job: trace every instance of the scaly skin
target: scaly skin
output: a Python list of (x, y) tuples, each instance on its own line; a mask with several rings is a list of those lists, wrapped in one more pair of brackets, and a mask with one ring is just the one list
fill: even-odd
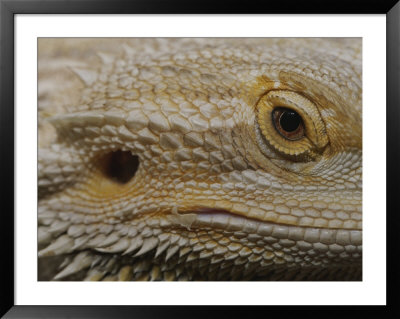
[[(39, 280), (361, 280), (362, 187), (361, 39), (162, 39), (70, 40), (40, 39), (39, 44), (39, 165), (38, 170), (39, 214)], [(280, 133), (272, 115), (276, 107), (286, 107), (301, 115), (305, 135), (291, 141)]]

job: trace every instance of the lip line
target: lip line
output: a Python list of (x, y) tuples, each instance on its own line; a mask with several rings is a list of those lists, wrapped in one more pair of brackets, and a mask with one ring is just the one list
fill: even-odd
[(173, 211), (171, 211), (173, 215), (179, 215), (183, 216), (192, 214), (199, 215), (211, 215), (209, 216), (218, 215), (222, 215), (231, 216), (237, 218), (241, 218), (245, 220), (253, 221), (259, 223), (272, 224), (278, 226), (293, 227), (297, 227), (307, 229), (312, 228), (324, 230), (324, 229), (331, 230), (357, 231), (362, 231), (362, 229), (352, 228), (345, 228), (323, 227), (307, 225), (296, 225), (292, 224), (280, 223), (273, 221), (262, 220), (240, 214), (234, 212), (219, 208), (198, 207), (194, 209), (187, 209), (179, 210), (178, 208)]

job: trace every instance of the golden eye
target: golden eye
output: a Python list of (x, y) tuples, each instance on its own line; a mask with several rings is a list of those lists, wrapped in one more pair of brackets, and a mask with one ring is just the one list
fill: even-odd
[(278, 107), (273, 110), (272, 115), (272, 120), (275, 127), (278, 132), (284, 137), (289, 140), (294, 141), (298, 140), (304, 137), (305, 132), (304, 125), (301, 116), (297, 112), (287, 108), (282, 107)]
[(311, 160), (324, 149), (328, 142), (325, 125), (322, 120), (316, 104), (302, 95), (296, 92), (284, 90), (273, 90), (262, 96), (257, 105), (257, 134), (260, 136), (258, 140), (262, 151), (269, 157), (272, 151), (279, 154), (297, 161), (307, 161)]

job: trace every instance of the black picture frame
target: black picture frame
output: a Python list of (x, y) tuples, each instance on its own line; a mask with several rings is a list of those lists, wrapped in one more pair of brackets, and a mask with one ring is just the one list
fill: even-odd
[[(241, 3), (203, 0), (195, 2), (186, 1), (140, 0), (133, 1), (117, 0), (54, 0), (50, 1), (28, 0), (0, 0), (1, 37), (0, 45), (0, 180), (2, 184), (0, 212), (0, 247), (1, 269), (0, 276), (1, 304), (0, 315), (9, 318), (122, 318), (178, 317), (239, 316), (255, 316), (254, 311), (266, 316), (289, 316), (300, 317), (327, 316), (349, 318), (371, 316), (375, 318), (400, 318), (398, 286), (400, 285), (398, 256), (399, 230), (399, 210), (397, 183), (399, 176), (398, 164), (400, 159), (398, 138), (400, 134), (399, 116), (400, 96), (400, 60), (400, 3), (396, 0), (385, 1), (381, 0), (308, 0), (265, 1), (260, 3), (248, 0)], [(227, 14), (231, 13), (262, 14), (294, 13), (333, 14), (386, 14), (387, 27), (386, 31), (387, 55), (387, 141), (387, 165), (386, 169), (387, 185), (387, 305), (374, 307), (364, 306), (351, 307), (345, 306), (332, 306), (311, 308), (298, 306), (292, 307), (235, 307), (227, 309), (223, 307), (113, 306), (29, 306), (15, 305), (14, 274), (14, 168), (14, 19), (16, 14), (40, 14), (46, 14), (149, 14)]]

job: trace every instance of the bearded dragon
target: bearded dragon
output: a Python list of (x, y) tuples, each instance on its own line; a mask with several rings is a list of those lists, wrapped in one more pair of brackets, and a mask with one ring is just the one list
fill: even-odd
[(362, 125), (361, 40), (356, 38), (218, 39), (39, 39), (39, 61), (38, 240), (39, 280), (361, 280), (362, 234)]

